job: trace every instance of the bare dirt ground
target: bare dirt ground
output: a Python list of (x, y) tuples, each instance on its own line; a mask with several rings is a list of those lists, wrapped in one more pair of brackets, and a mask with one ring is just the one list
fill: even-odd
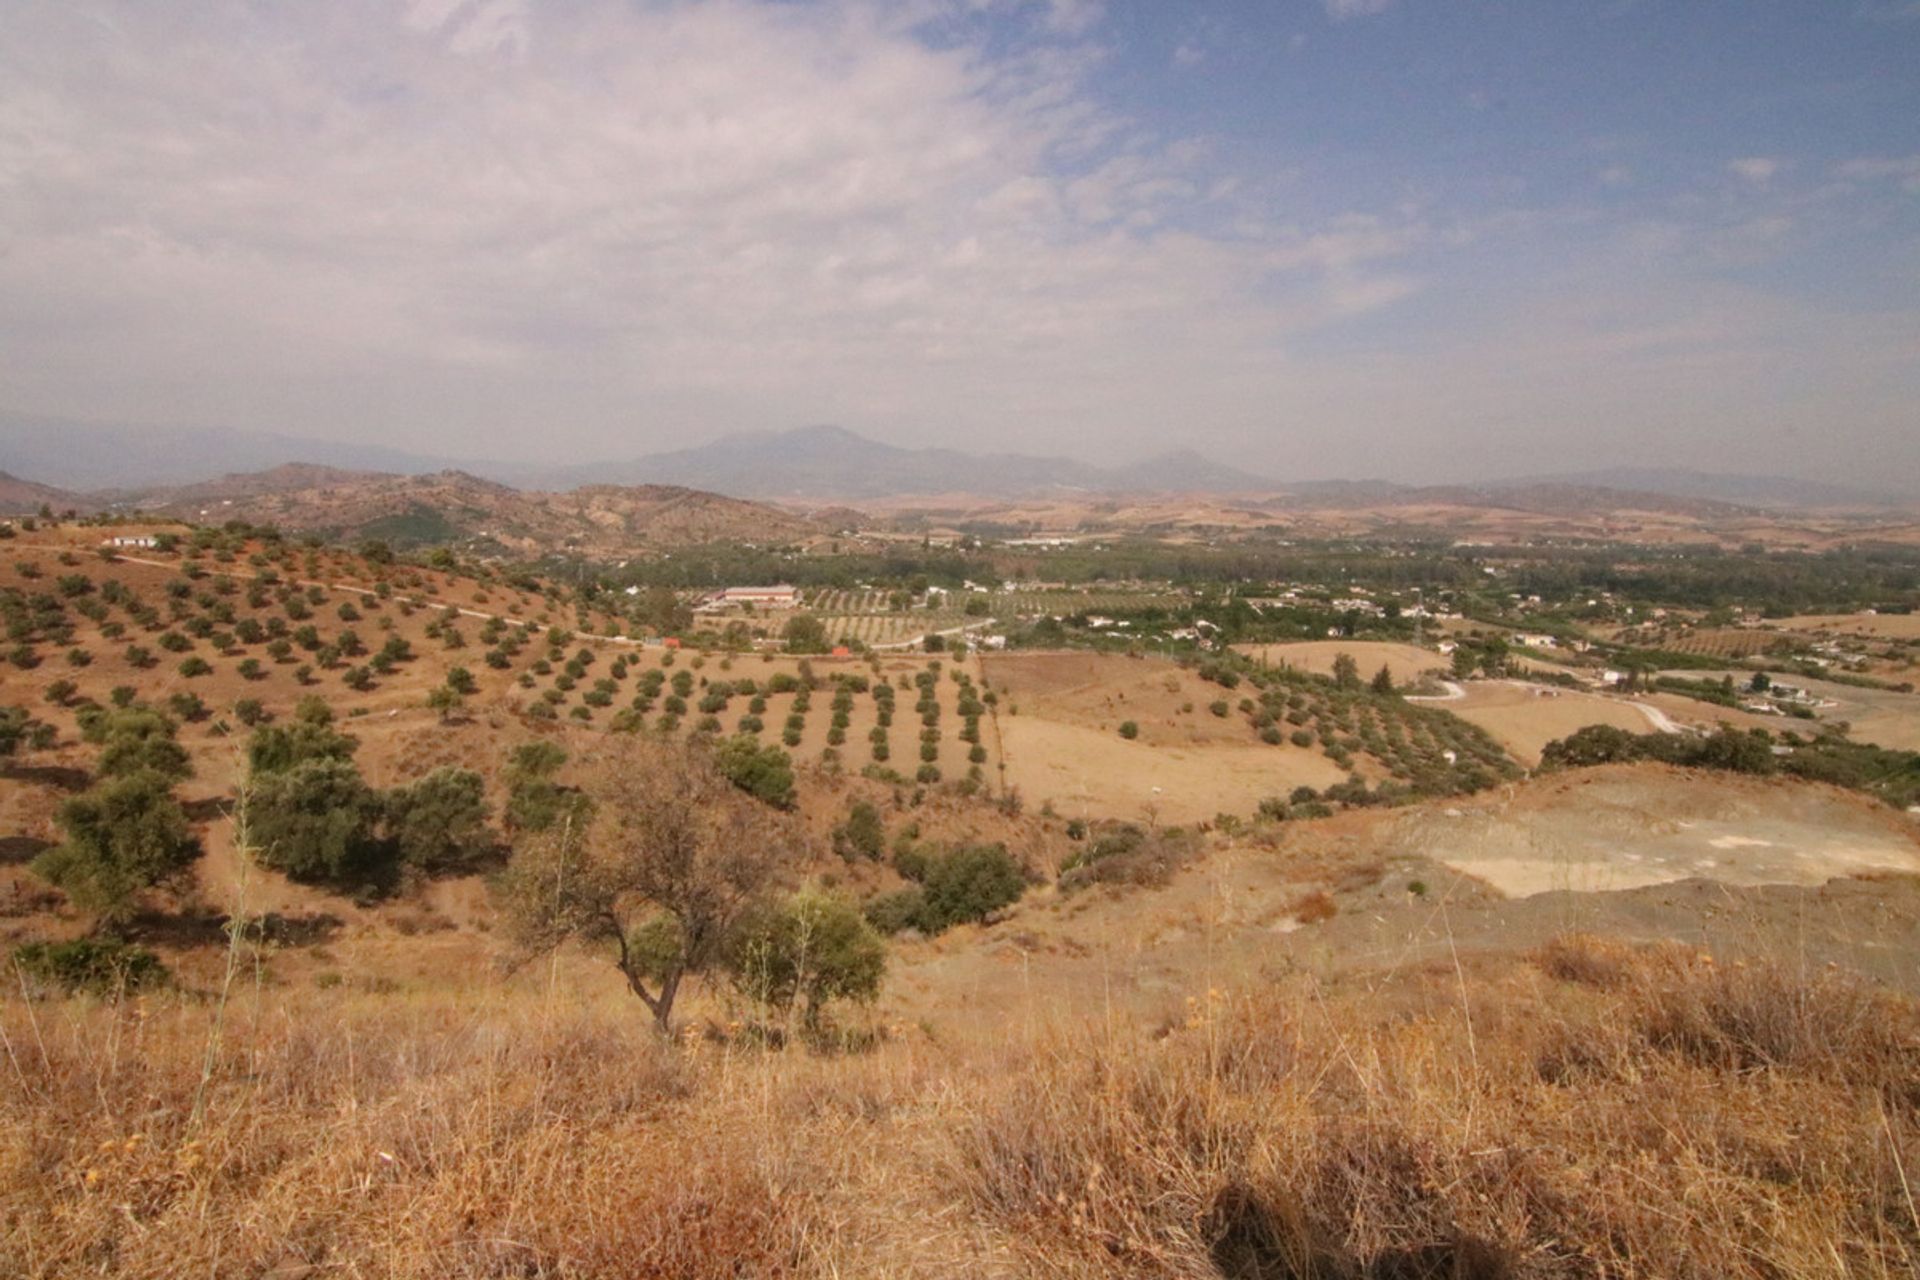
[[(1208, 990), (1257, 975), (1272, 982), (1299, 975), (1339, 984), (1433, 965), (1473, 969), (1479, 957), (1505, 957), (1571, 933), (1676, 941), (1728, 960), (1768, 958), (1814, 969), (1837, 963), (1904, 990), (1920, 991), (1920, 847), (1911, 821), (1856, 797), (1809, 784), (1749, 783), (1651, 766), (1626, 766), (1522, 784), (1475, 807), (1436, 802), (1420, 809), (1365, 813), (1285, 827), (1272, 838), (1227, 840), (1160, 888), (1035, 889), (999, 926), (955, 930), (934, 940), (902, 942), (886, 999), (895, 1016), (961, 1035), (1070, 1010), (1176, 1023)], [(1457, 869), (1489, 850), (1514, 849), (1512, 858), (1480, 857), (1478, 877)], [(1628, 870), (1613, 876), (1596, 869), (1610, 859)], [(1511, 897), (1489, 881), (1512, 883)]]
[(1445, 702), (1445, 709), (1485, 729), (1515, 757), (1530, 766), (1538, 763), (1543, 747), (1588, 725), (1604, 724), (1643, 734), (1659, 727), (1656, 719), (1629, 700), (1546, 686), (1507, 681), (1476, 681), (1466, 684), (1466, 697)]
[[(982, 656), (983, 677), (1001, 696), (997, 727), (1008, 781), (1033, 805), (1050, 801), (1062, 815), (1141, 819), (1151, 806), (1162, 821), (1184, 823), (1209, 820), (1221, 812), (1249, 815), (1262, 799), (1305, 785), (1320, 788), (1343, 780), (1346, 774), (1317, 750), (1254, 742), (1240, 714), (1217, 718), (1208, 708), (1214, 700), (1237, 701), (1236, 695), (1166, 661), (1074, 652)], [(1121, 739), (1118, 726), (1128, 720), (1139, 725), (1138, 739)]]
[(1353, 657), (1363, 677), (1371, 677), (1383, 664), (1388, 667), (1396, 684), (1413, 684), (1423, 676), (1432, 673), (1444, 674), (1449, 668), (1449, 660), (1435, 651), (1407, 644), (1373, 641), (1328, 640), (1266, 645), (1239, 645), (1234, 648), (1259, 663), (1276, 667), (1287, 667), (1317, 675), (1332, 676), (1335, 658), (1343, 652)]
[(1875, 801), (1833, 788), (1709, 773), (1691, 774), (1650, 766), (1623, 766), (1553, 775), (1514, 788), (1394, 816), (1380, 828), (1383, 845), (1442, 862), (1515, 897), (1555, 891), (1608, 891), (1700, 877), (1731, 884), (1819, 884), (1830, 878), (1880, 871), (1920, 874), (1920, 823)]

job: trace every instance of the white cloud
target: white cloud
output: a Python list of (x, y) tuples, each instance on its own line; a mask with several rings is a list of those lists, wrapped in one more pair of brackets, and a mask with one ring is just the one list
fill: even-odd
[(1776, 158), (1768, 157), (1746, 157), (1733, 160), (1727, 166), (1729, 171), (1737, 177), (1757, 185), (1763, 185), (1771, 181), (1782, 168), (1782, 162)]
[(1179, 45), (1175, 50), (1173, 56), (1174, 65), (1183, 69), (1195, 67), (1202, 63), (1206, 56), (1205, 51), (1194, 43), (1186, 42)]
[[(1014, 434), (1035, 421), (1083, 431), (1164, 420), (1188, 386), (1269, 362), (1289, 336), (1404, 294), (1389, 226), (1282, 228), (1196, 145), (1157, 142), (1096, 104), (1083, 87), (1099, 51), (1060, 41), (1098, 17), (1098, 5), (1055, 3), (1031, 10), (1037, 42), (1004, 56), (922, 43), (893, 7), (854, 1), (803, 8), (737, 0), (640, 8), (608, 0), (551, 8), (488, 0), (176, 8), (127, 2), (111, 10), (123, 37), (48, 2), (0, 54), (0, 373), (10, 402), (88, 416), (214, 420), (372, 434), (482, 432), (473, 452), (656, 446), (664, 433), (825, 420), (937, 430), (986, 421)], [(1230, 235), (1182, 229), (1196, 211), (1245, 198), (1250, 217)], [(63, 70), (84, 63), (109, 69), (84, 85)]]
[(1860, 182), (1894, 182), (1905, 192), (1920, 194), (1920, 154), (1904, 157), (1865, 157), (1847, 161), (1837, 167), (1836, 174), (1843, 179)]
[(1048, 0), (1047, 24), (1052, 30), (1069, 35), (1082, 35), (1102, 21), (1105, 15), (1104, 0)]
[[(1702, 275), (1821, 244), (1821, 209), (1673, 205), (1658, 225), (1618, 227), (1610, 210), (1479, 210), (1471, 221), (1425, 206), (1307, 217), (1291, 201), (1343, 207), (1308, 155), (1247, 160), (1232, 142), (1161, 138), (1095, 94), (1109, 36), (1096, 7), (1039, 0), (664, 0), (512, 4), (500, 0), (336, 0), (326, 5), (17, 0), (0, 51), (0, 407), (88, 417), (272, 427), (454, 453), (569, 461), (670, 447), (730, 429), (835, 421), (902, 441), (1121, 455), (1165, 447), (1170, 434), (1268, 468), (1326, 475), (1403, 457), (1435, 474), (1479, 422), (1521, 417), (1541, 470), (1631, 419), (1680, 434), (1685, 413), (1740, 421), (1820, 387), (1881, 431), (1914, 403), (1911, 309), (1869, 331), (1832, 320), (1833, 307), (1726, 298), (1712, 322), (1765, 312), (1770, 324), (1687, 346)], [(1835, 186), (1920, 183), (1920, 158), (1863, 158), (1832, 168)], [(1617, 295), (1619, 318), (1594, 326), (1541, 300)], [(1185, 32), (1197, 49), (1226, 47), (1205, 28)]]

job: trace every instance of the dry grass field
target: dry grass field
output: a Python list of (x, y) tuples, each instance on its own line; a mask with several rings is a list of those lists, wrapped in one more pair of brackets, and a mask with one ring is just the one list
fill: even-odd
[(161, 995), (113, 1004), (0, 1006), (10, 1084), (0, 1099), (0, 1263), (9, 1275), (459, 1277), (947, 1276), (1890, 1277), (1913, 1274), (1920, 1246), (1907, 1172), (1920, 1158), (1920, 1026), (1913, 1003), (1838, 975), (1709, 963), (1689, 947), (1643, 950), (1572, 938), (1533, 950), (1326, 985), (1300, 979), (1194, 986), (1153, 1019), (1089, 1008), (1070, 1018), (1022, 1019), (1018, 970), (1002, 975), (1008, 1021), (1001, 1034), (957, 1041), (901, 1026), (863, 1055), (766, 1054), (714, 1032), (668, 1047), (613, 999), (535, 984), (441, 996), (290, 992), (243, 983), (228, 998)]
[(1262, 645), (1241, 645), (1235, 647), (1258, 664), (1291, 668), (1322, 676), (1332, 676), (1335, 659), (1343, 653), (1353, 657), (1363, 677), (1369, 679), (1385, 664), (1397, 684), (1413, 685), (1429, 674), (1445, 675), (1449, 668), (1449, 660), (1435, 651), (1406, 644), (1377, 641), (1330, 640)]
[(1881, 639), (1920, 639), (1920, 614), (1859, 614), (1797, 616), (1782, 624), (1794, 631), (1817, 634), (1866, 636)]
[[(1219, 813), (1248, 814), (1264, 799), (1303, 785), (1319, 788), (1341, 781), (1347, 774), (1315, 748), (1257, 743), (1239, 714), (1219, 718), (1208, 709), (1214, 701), (1238, 699), (1186, 669), (1162, 660), (1076, 652), (984, 655), (980, 660), (983, 677), (1001, 696), (998, 728), (1009, 780), (1031, 803), (1051, 802), (1062, 814), (1140, 819), (1150, 810), (1166, 822), (1208, 821)], [(1125, 721), (1138, 725), (1138, 738), (1128, 741), (1117, 733)]]
[(1190, 746), (1125, 741), (1113, 733), (1023, 712), (1000, 722), (1007, 781), (1033, 803), (1050, 803), (1060, 814), (1071, 817), (1111, 817), (1141, 822), (1151, 816), (1159, 821), (1181, 824), (1210, 821), (1219, 814), (1248, 815), (1267, 797), (1283, 796), (1302, 784), (1318, 789), (1345, 780), (1346, 772), (1320, 754), (1304, 749), (1271, 747), (1245, 740)]
[[(0, 1007), (0, 1274), (30, 1277), (1100, 1277), (1508, 1278), (1906, 1276), (1920, 1263), (1920, 968), (1920, 851), (1908, 818), (1829, 788), (1626, 766), (1500, 784), (1469, 798), (1246, 821), (1259, 800), (1360, 775), (1381, 782), (1452, 750), (1499, 752), (1439, 710), (1307, 680), (1222, 683), (1168, 661), (1082, 653), (840, 660), (676, 651), (597, 636), (548, 596), (324, 552), (152, 564), (102, 561), (79, 530), (0, 555), (0, 589), (66, 601), (24, 662), (0, 665), (0, 698), (54, 724), (56, 744), (10, 761), (0, 787), (0, 941), (78, 936), (89, 923), (25, 869), (98, 761), (78, 733), (79, 700), (193, 694), (205, 707), (181, 728), (196, 771), (178, 790), (204, 846), (191, 885), (154, 896), (130, 926), (175, 977), (142, 992), (50, 995), (18, 968)], [(672, 1040), (659, 1038), (602, 953), (573, 944), (529, 963), (486, 875), (422, 879), (360, 899), (289, 881), (241, 856), (224, 810), (238, 773), (244, 701), (277, 718), (315, 690), (334, 706), (369, 783), (388, 788), (449, 764), (480, 771), (498, 813), (504, 753), (535, 736), (568, 748), (562, 780), (587, 786), (713, 721), (791, 746), (800, 794), (777, 875), (860, 900), (901, 886), (903, 861), (834, 854), (829, 833), (857, 798), (876, 806), (888, 845), (1004, 843), (1026, 878), (1019, 901), (941, 932), (895, 934), (878, 994), (809, 1031), (715, 976), (692, 979)], [(1624, 702), (1478, 682), (1462, 706), (1523, 747), (1617, 710), (1649, 726)], [(1081, 815), (1158, 824), (1167, 861), (1105, 880), (1062, 875), (1091, 849), (1064, 821)], [(981, 770), (975, 789), (860, 777), (879, 732), (899, 773), (915, 775), (923, 733), (944, 782)], [(465, 707), (445, 717), (423, 704), (456, 664), (475, 676)], [(407, 651), (356, 689), (345, 676), (392, 640)], [(368, 652), (321, 660), (350, 627)]]

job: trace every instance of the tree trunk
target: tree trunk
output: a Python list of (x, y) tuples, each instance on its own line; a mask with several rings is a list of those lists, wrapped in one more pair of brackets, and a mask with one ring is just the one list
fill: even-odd
[(657, 996), (648, 991), (639, 973), (624, 958), (620, 966), (630, 989), (646, 1006), (653, 1018), (656, 1029), (663, 1037), (670, 1037), (672, 1032), (671, 1015), (683, 971), (674, 971), (663, 981), (660, 992)]

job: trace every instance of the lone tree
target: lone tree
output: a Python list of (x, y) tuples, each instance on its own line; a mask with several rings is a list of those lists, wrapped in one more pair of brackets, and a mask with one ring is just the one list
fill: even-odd
[(1361, 683), (1356, 660), (1349, 654), (1343, 651), (1336, 654), (1333, 661), (1332, 672), (1334, 683), (1342, 689), (1358, 689)]
[(465, 707), (465, 699), (459, 691), (450, 685), (440, 685), (429, 691), (426, 702), (428, 708), (437, 712), (440, 721), (443, 725), (458, 717)]
[(1390, 667), (1384, 663), (1372, 679), (1371, 686), (1372, 691), (1377, 694), (1390, 695), (1395, 692), (1395, 686)]
[(56, 818), (65, 835), (63, 842), (39, 856), (32, 865), (35, 873), (64, 890), (76, 906), (96, 914), (106, 925), (122, 922), (131, 914), (141, 892), (181, 874), (200, 851), (167, 778), (154, 770), (141, 770), (107, 779), (63, 804)]
[(671, 1033), (673, 1008), (684, 980), (722, 961), (731, 931), (771, 880), (790, 837), (767, 807), (744, 796), (701, 756), (680, 750), (644, 752), (636, 743), (603, 762), (596, 772), (597, 817), (568, 813), (550, 829), (522, 840), (501, 883), (502, 905), (510, 926), (528, 955), (542, 954), (573, 938), (605, 949), (662, 1034)]

